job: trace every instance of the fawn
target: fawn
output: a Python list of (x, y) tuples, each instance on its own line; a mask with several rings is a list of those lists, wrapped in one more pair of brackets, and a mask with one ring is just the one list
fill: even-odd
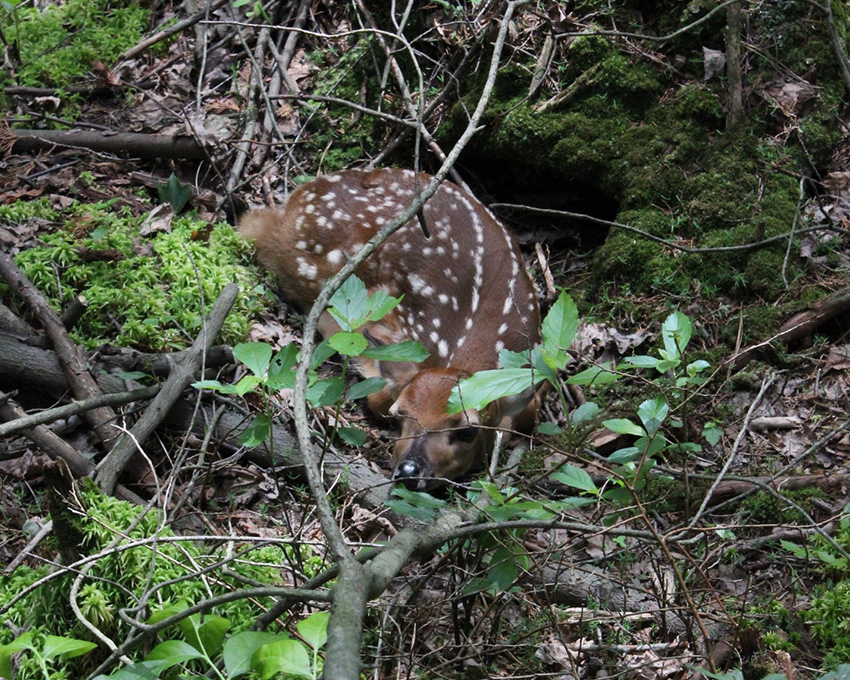
[[(445, 413), (449, 396), (459, 380), (479, 370), (497, 368), (500, 350), (526, 351), (540, 341), (540, 320), (536, 293), (513, 238), (482, 204), (457, 185), (445, 181), (422, 210), (430, 239), (415, 218), (401, 227), (360, 266), (357, 273), (370, 292), (381, 289), (403, 301), (383, 318), (362, 328), (363, 335), (375, 345), (412, 340), (420, 342), (431, 355), (420, 364), (359, 359), (357, 369), (365, 377), (381, 376), (387, 382), (382, 391), (369, 397), (369, 407), (377, 416), (394, 416), (401, 421), (401, 435), (394, 446), (394, 478), (420, 490), (463, 475), (478, 461), (482, 461), (495, 440), (495, 429), (531, 431), (543, 393), (530, 388), (521, 394), (496, 401), (481, 412), (469, 409), (453, 415)], [(284, 298), (308, 310), (324, 284), (379, 228), (401, 212), (415, 197), (415, 176), (411, 170), (382, 169), (370, 171), (348, 170), (325, 175), (295, 189), (284, 206), (250, 211), (241, 218), (238, 228), (254, 244), (259, 262), (278, 277)], [(319, 322), (320, 333), (328, 338), (340, 329), (326, 311)], [(432, 177), (421, 173), (418, 183), (425, 187)]]

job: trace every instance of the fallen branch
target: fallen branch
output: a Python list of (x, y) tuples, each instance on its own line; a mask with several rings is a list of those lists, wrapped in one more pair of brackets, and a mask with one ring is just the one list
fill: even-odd
[(10, 130), (11, 135), (14, 141), (11, 147), (11, 153), (22, 153), (49, 150), (58, 147), (80, 149), (113, 154), (122, 157), (131, 157), (151, 159), (171, 159), (204, 160), (208, 157), (206, 151), (193, 137), (184, 135), (165, 135), (119, 132), (108, 132), (89, 130)]
[(807, 338), (812, 335), (817, 327), (850, 309), (850, 288), (843, 288), (831, 294), (808, 309), (798, 313), (782, 324), (777, 334), (765, 341), (751, 346), (727, 359), (727, 363), (731, 363), (735, 369), (740, 369), (750, 361), (760, 355), (762, 349), (776, 342), (787, 344)]
[[(69, 388), (68, 381), (54, 352), (29, 345), (12, 336), (0, 332), (0, 382), (7, 390), (16, 385), (25, 385), (32, 390), (41, 390), (57, 397), (67, 392)], [(323, 468), (326, 484), (330, 487), (343, 479), (354, 502), (372, 510), (381, 509), (392, 484), (365, 460), (348, 458), (331, 450), (324, 454)], [(296, 472), (302, 468), (303, 460), (296, 442), (287, 426), (275, 423), (272, 432), (273, 450), (257, 447), (246, 451), (246, 457), (259, 466), (264, 467), (288, 468)], [(192, 431), (203, 437), (207, 429), (206, 423), (215, 421), (204, 406), (198, 414), (194, 400), (180, 398), (166, 415), (162, 428), (176, 432)], [(225, 411), (215, 423), (211, 437), (222, 447), (241, 448), (239, 437), (246, 426), (246, 416), (231, 409)], [(138, 383), (123, 380), (107, 373), (96, 372), (98, 383), (105, 394), (122, 393), (142, 388)], [(150, 358), (156, 365), (165, 364), (171, 355), (164, 355), (159, 361)], [(13, 419), (26, 414), (19, 412)]]
[[(84, 353), (70, 338), (59, 317), (41, 293), (17, 267), (9, 254), (0, 252), (0, 272), (9, 284), (28, 304), (36, 314), (51, 340), (58, 356), (62, 362), (62, 366), (76, 397), (83, 399), (100, 395), (100, 389), (91, 373)], [(114, 422), (117, 417), (111, 408), (103, 406), (85, 412), (85, 416), (102, 444), (107, 445), (118, 435)]]
[[(52, 460), (63, 459), (73, 474), (78, 477), (85, 477), (94, 473), (95, 467), (90, 460), (44, 425), (37, 425), (23, 434), (47, 454)], [(20, 407), (11, 400), (0, 403), (0, 419), (7, 421), (15, 421), (19, 420), (27, 415)], [(144, 505), (144, 500), (121, 485), (117, 485), (114, 490), (116, 497), (140, 505)]]
[(194, 380), (201, 366), (206, 352), (211, 348), (223, 325), (238, 295), (238, 286), (234, 283), (229, 283), (225, 287), (214, 304), (209, 316), (204, 322), (200, 333), (190, 351), (181, 362), (177, 364), (155, 399), (129, 433), (122, 436), (112, 449), (100, 467), (95, 478), (103, 493), (111, 494), (122, 471), (137, 449), (143, 445), (164, 419), (185, 388)]

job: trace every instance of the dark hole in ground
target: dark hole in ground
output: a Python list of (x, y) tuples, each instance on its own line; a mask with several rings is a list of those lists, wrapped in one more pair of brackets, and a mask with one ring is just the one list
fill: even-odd
[[(569, 181), (525, 165), (507, 166), (503, 163), (490, 160), (464, 159), (458, 166), (459, 171), (478, 198), (487, 205), (507, 203), (579, 214), (610, 221), (615, 219), (619, 209), (617, 202), (591, 183)], [(491, 209), (499, 219), (509, 225), (520, 242), (545, 242), (556, 250), (594, 249), (604, 243), (609, 231), (608, 226), (575, 217), (547, 214), (516, 208), (500, 207), (496, 205)]]

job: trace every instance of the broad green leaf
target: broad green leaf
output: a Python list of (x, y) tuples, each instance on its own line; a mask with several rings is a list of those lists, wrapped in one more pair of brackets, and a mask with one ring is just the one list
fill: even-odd
[(324, 610), (319, 612), (315, 612), (306, 618), (298, 622), (296, 626), (299, 633), (304, 640), (315, 650), (321, 649), (325, 644), (327, 639), (327, 630), (330, 614)]
[(164, 662), (163, 669), (192, 660), (204, 658), (204, 654), (187, 642), (180, 640), (170, 640), (157, 644), (145, 658), (145, 662), (156, 661)]
[(265, 680), (283, 674), (299, 677), (312, 678), (312, 665), (307, 649), (304, 644), (297, 640), (288, 639), (269, 643), (259, 648), (255, 653), (252, 659), (252, 669), (258, 672), (261, 678)]
[(348, 393), (348, 399), (353, 400), (359, 399), (378, 392), (384, 388), (386, 384), (386, 380), (379, 377), (373, 377), (359, 381), (351, 386)]
[(573, 411), (570, 415), (570, 421), (573, 426), (583, 424), (592, 420), (599, 414), (600, 410), (599, 406), (594, 402), (586, 402)]
[(540, 352), (538, 348), (534, 348), (533, 350), (524, 352), (514, 352), (503, 348), (499, 353), (499, 366), (502, 368), (521, 368), (526, 367), (533, 362), (532, 354), (536, 351)]
[(320, 366), (325, 361), (335, 354), (335, 350), (330, 346), (328, 340), (322, 340), (316, 347), (311, 358), (310, 368), (314, 370)]
[(669, 406), (662, 397), (656, 397), (655, 399), (643, 401), (638, 408), (637, 413), (646, 431), (651, 435), (657, 432), (669, 412)]
[(457, 413), (465, 409), (481, 410), (490, 403), (504, 397), (518, 394), (531, 387), (542, 380), (541, 376), (530, 368), (517, 368), (480, 371), (469, 378), (461, 381), (452, 390), (447, 409), (447, 413)]
[(100, 675), (93, 680), (157, 680), (164, 671), (168, 669), (169, 663), (162, 661), (143, 661), (123, 667), (108, 676)]
[(204, 651), (210, 657), (215, 656), (221, 648), (226, 634), (230, 627), (230, 622), (222, 617), (206, 613), (202, 620), (200, 615), (193, 615), (183, 620), (178, 624), (187, 642), (200, 651)]
[(251, 671), (251, 660), (254, 653), (261, 647), (267, 644), (284, 639), (290, 639), (286, 635), (257, 631), (243, 631), (228, 638), (223, 645), (222, 655), (228, 679), (232, 680)]
[(34, 649), (32, 642), (32, 632), (27, 632), (5, 645), (0, 645), (0, 678), (11, 679), (13, 676), (13, 670), (12, 655), (16, 653)]
[(619, 376), (607, 367), (597, 366), (592, 366), (568, 378), (567, 382), (570, 384), (585, 386), (595, 385), (602, 386), (609, 384), (617, 380)]
[(487, 579), (491, 587), (494, 592), (503, 592), (509, 590), (516, 580), (518, 576), (518, 572), (516, 559), (512, 552), (503, 546), (495, 551), (491, 558), (487, 573)]
[(76, 639), (58, 636), (49, 635), (46, 636), (42, 653), (45, 659), (48, 660), (55, 658), (66, 660), (85, 654), (98, 646), (95, 643)]
[(419, 363), (428, 358), (429, 354), (419, 342), (409, 340), (399, 343), (370, 347), (363, 351), (361, 355), (362, 356), (380, 361), (389, 361), (393, 362), (404, 361)]
[(571, 297), (562, 291), (557, 300), (546, 316), (542, 324), (542, 334), (544, 346), (549, 352), (551, 356), (561, 358), (565, 357), (578, 329), (579, 321), (578, 311)]
[(155, 624), (179, 613), (188, 608), (188, 604), (184, 601), (179, 601), (161, 609), (154, 611), (148, 619), (147, 623), (151, 625)]
[(396, 298), (391, 296), (383, 290), (377, 290), (368, 298), (367, 309), (368, 309), (366, 318), (362, 320), (361, 326), (367, 322), (372, 322), (380, 320), (390, 311), (400, 303), (402, 298)]
[(272, 356), (272, 347), (268, 343), (262, 342), (238, 343), (233, 349), (233, 356), (242, 363), (246, 365), (255, 376), (264, 377), (267, 373)]
[(345, 387), (345, 383), (341, 376), (335, 376), (330, 378), (322, 379), (309, 386), (306, 392), (306, 396), (311, 405), (315, 407), (320, 407), (332, 405), (338, 402), (342, 397)]
[(555, 436), (563, 434), (563, 430), (552, 422), (540, 422), (537, 427), (537, 433), (544, 435), (553, 435)]
[(664, 347), (670, 359), (674, 358), (679, 359), (689, 343), (692, 332), (692, 324), (689, 318), (681, 312), (677, 311), (667, 317), (662, 326), (662, 335)]
[(640, 437), (645, 435), (647, 433), (640, 426), (627, 419), (609, 419), (602, 422), (605, 427), (618, 434), (632, 435)]
[(269, 390), (276, 391), (285, 388), (293, 389), (295, 380), (295, 373), (294, 369), (298, 358), (298, 349), (294, 344), (290, 343), (282, 348), (272, 359), (269, 366), (266, 384)]
[(638, 458), (641, 454), (641, 449), (635, 446), (631, 446), (620, 449), (614, 452), (607, 457), (608, 462), (615, 464), (625, 464)]
[[(263, 377), (256, 375), (244, 375), (236, 385), (232, 387), (232, 391), (238, 395), (243, 396), (249, 392), (253, 391), (257, 387), (263, 382)], [(225, 386), (221, 391), (224, 393), (230, 393), (231, 390)]]
[(328, 340), (328, 345), (341, 354), (348, 356), (359, 356), (368, 346), (368, 342), (362, 334), (357, 332), (347, 332), (343, 331), (335, 334)]
[(191, 185), (181, 182), (173, 172), (167, 181), (159, 184), (157, 188), (159, 196), (161, 202), (168, 203), (171, 207), (175, 214), (180, 212), (185, 206), (191, 196), (192, 190)]
[(627, 367), (648, 368), (652, 369), (656, 368), (659, 360), (654, 357), (646, 355), (639, 355), (635, 356), (627, 357), (621, 362)]
[(260, 414), (255, 417), (250, 424), (239, 436), (239, 440), (241, 444), (247, 447), (255, 447), (260, 445), (268, 438), (271, 428), (271, 422), (270, 417), (264, 414)]
[(584, 470), (573, 465), (569, 464), (552, 473), (551, 477), (557, 481), (570, 487), (596, 494), (598, 490), (590, 475)]
[(365, 431), (357, 427), (338, 427), (337, 432), (338, 436), (346, 443), (352, 446), (361, 446), (366, 442), (367, 436)]
[(436, 498), (425, 492), (412, 491), (400, 486), (396, 486), (391, 497), (384, 503), (393, 511), (401, 515), (410, 517), (425, 522), (430, 521), (440, 516), (442, 510), (450, 506), (447, 502)]
[(328, 311), (338, 323), (343, 331), (354, 331), (365, 322), (364, 320), (368, 315), (368, 296), (365, 285), (358, 277), (353, 275), (344, 281), (342, 285), (331, 298)]
[(707, 361), (703, 360), (698, 360), (691, 363), (686, 367), (686, 371), (689, 376), (695, 376), (706, 369), (710, 367), (710, 365)]

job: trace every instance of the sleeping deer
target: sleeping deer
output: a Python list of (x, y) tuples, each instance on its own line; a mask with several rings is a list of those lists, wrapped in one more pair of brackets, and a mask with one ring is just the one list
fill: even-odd
[[(419, 364), (361, 359), (357, 369), (365, 377), (381, 376), (387, 382), (382, 391), (369, 397), (370, 408), (377, 416), (394, 416), (401, 421), (401, 434), (394, 447), (394, 478), (415, 489), (426, 489), (441, 480), (455, 480), (484, 458), (495, 438), (495, 429), (529, 431), (533, 426), (541, 396), (533, 390), (494, 402), (481, 412), (469, 409), (453, 415), (446, 414), (450, 393), (460, 380), (480, 370), (497, 368), (500, 350), (526, 351), (540, 341), (540, 321), (536, 294), (513, 238), (482, 204), (460, 187), (445, 181), (424, 208), (424, 220), (431, 236), (426, 237), (418, 220), (412, 220), (396, 232), (359, 267), (357, 273), (370, 292), (381, 289), (403, 301), (382, 319), (361, 329), (366, 338), (375, 345), (412, 340), (420, 342), (431, 355)], [(322, 176), (296, 189), (282, 207), (249, 211), (240, 221), (238, 229), (254, 243), (259, 262), (278, 277), (284, 298), (308, 310), (326, 281), (383, 226), (411, 203), (415, 190), (414, 174), (411, 170), (384, 169), (371, 171), (344, 171)], [(320, 334), (327, 338), (340, 329), (326, 311), (319, 323)], [(431, 177), (421, 173), (418, 184), (426, 187)]]

